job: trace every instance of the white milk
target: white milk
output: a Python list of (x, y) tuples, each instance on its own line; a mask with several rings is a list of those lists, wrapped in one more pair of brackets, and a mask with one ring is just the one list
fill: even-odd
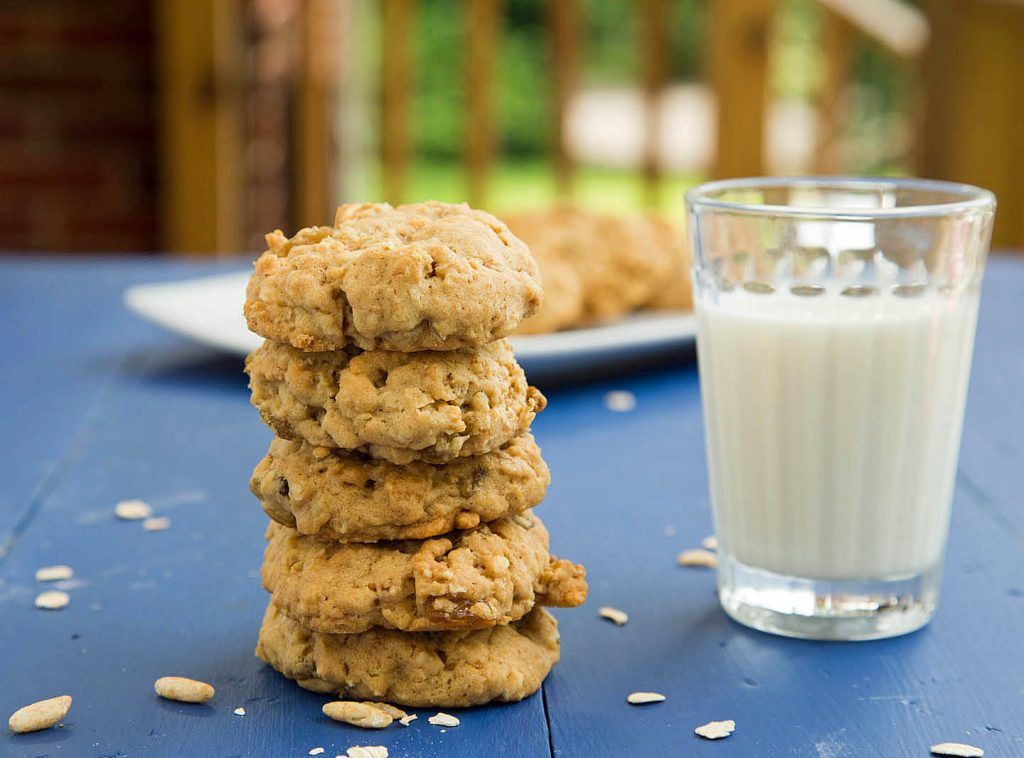
[(716, 532), (722, 548), (743, 564), (787, 575), (826, 580), (899, 578), (914, 575), (939, 564), (949, 520), (977, 308), (977, 297), (950, 298), (934, 295), (906, 299), (888, 293), (858, 298), (829, 293), (815, 297), (799, 297), (788, 293), (754, 294), (740, 290), (722, 294), (717, 305), (698, 301), (700, 371)]

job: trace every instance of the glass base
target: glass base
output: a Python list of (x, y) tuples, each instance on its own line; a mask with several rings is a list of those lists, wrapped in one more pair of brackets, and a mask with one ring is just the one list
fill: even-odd
[(866, 640), (886, 638), (913, 632), (928, 623), (935, 611), (941, 574), (941, 564), (920, 574), (885, 580), (844, 581), (820, 580), (782, 575), (742, 564), (720, 549), (718, 557), (718, 588), (721, 605), (729, 616), (740, 623), (761, 631), (789, 637), (822, 640)]

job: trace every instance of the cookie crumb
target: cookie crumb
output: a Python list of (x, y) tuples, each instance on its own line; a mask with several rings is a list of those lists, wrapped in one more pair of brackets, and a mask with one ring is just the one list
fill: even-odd
[(205, 703), (214, 697), (215, 693), (214, 687), (206, 682), (178, 676), (166, 676), (158, 679), (154, 682), (154, 689), (157, 695), (163, 698), (180, 702), (193, 703)]
[(347, 752), (347, 756), (339, 756), (336, 758), (388, 758), (389, 754), (387, 748), (383, 746), (353, 746), (348, 748)]
[(428, 722), (433, 725), (448, 727), (456, 727), (460, 725), (460, 721), (458, 718), (446, 713), (440, 712), (429, 718)]
[(388, 727), (394, 719), (389, 713), (374, 705), (355, 701), (332, 701), (323, 705), (322, 712), (331, 719), (364, 728), (378, 729)]
[(311, 756), (322, 755), (326, 750), (322, 747), (316, 747), (309, 750), (307, 754)]
[(666, 697), (660, 693), (652, 692), (644, 692), (633, 692), (627, 696), (627, 703), (637, 705), (659, 702), (665, 701)]
[(702, 547), (710, 551), (718, 550), (718, 541), (716, 535), (710, 535), (703, 538), (701, 542)]
[(625, 625), (628, 621), (628, 614), (618, 609), (611, 607), (601, 607), (598, 612), (600, 617), (610, 620), (616, 625), (619, 626)]
[(410, 714), (400, 718), (399, 723), (403, 726), (409, 726), (410, 723), (419, 717), (415, 714)]
[(72, 703), (72, 697), (68, 695), (63, 695), (30, 704), (19, 709), (12, 714), (9, 719), (9, 728), (15, 733), (25, 733), (37, 731), (49, 728), (57, 724), (67, 715)]
[(688, 549), (679, 554), (677, 561), (680, 566), (713, 568), (717, 566), (717, 559), (715, 555), (709, 551), (704, 549)]
[(946, 756), (954, 756), (958, 758), (979, 758), (984, 755), (984, 751), (980, 748), (970, 745), (962, 743), (947, 742), (933, 745), (930, 747), (930, 751), (933, 755)]
[(618, 390), (607, 392), (604, 397), (604, 403), (606, 408), (611, 411), (618, 412), (628, 412), (634, 410), (637, 403), (636, 396), (631, 392), (623, 390)]
[(74, 573), (72, 567), (65, 565), (57, 565), (38, 568), (35, 574), (35, 580), (41, 582), (47, 582), (68, 580), (73, 578)]
[(140, 520), (149, 518), (152, 514), (152, 507), (142, 500), (134, 499), (118, 502), (114, 509), (116, 517), (125, 520)]
[(169, 528), (171, 523), (170, 518), (166, 517), (152, 517), (150, 518), (146, 518), (143, 522), (143, 528), (145, 531), (152, 532), (165, 530)]
[(39, 594), (35, 599), (34, 603), (36, 608), (51, 610), (55, 610), (63, 608), (69, 604), (70, 598), (68, 594), (62, 591), (56, 590), (51, 590)]
[(235, 715), (242, 716), (246, 715), (246, 710), (242, 707), (237, 707), (239, 708), (235, 708), (233, 712)]
[(695, 734), (706, 739), (713, 740), (721, 739), (730, 735), (735, 729), (735, 723), (732, 719), (722, 721), (713, 721), (695, 728)]

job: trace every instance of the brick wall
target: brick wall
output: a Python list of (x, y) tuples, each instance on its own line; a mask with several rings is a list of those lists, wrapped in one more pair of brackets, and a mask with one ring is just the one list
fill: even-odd
[(0, 4), (0, 250), (149, 251), (157, 247), (156, 151), (152, 13), (151, 3), (140, 0), (6, 0)]

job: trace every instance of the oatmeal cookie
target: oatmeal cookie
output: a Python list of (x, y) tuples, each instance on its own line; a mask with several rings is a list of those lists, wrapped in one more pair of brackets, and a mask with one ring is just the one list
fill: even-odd
[(527, 428), (546, 402), (541, 392), (529, 386), (506, 339), (479, 348), (445, 352), (304, 352), (284, 344), (267, 341), (246, 359), (253, 404), (278, 436), (287, 439), (304, 439), (318, 446), (355, 450), (401, 465), (416, 460), (439, 463), (493, 451)]
[(371, 541), (427, 538), (528, 510), (543, 501), (551, 477), (532, 435), (524, 432), (502, 447), (486, 454), (441, 465), (416, 462), (401, 466), (355, 454), (347, 454), (297, 441), (274, 439), (265, 458), (256, 466), (250, 481), (251, 490), (271, 518), (304, 534), (345, 541)]
[(660, 310), (680, 310), (693, 311), (692, 283), (690, 269), (689, 248), (684, 231), (668, 220), (651, 215), (650, 222), (659, 246), (671, 253), (672, 267), (662, 284), (646, 306)]
[(244, 310), (250, 329), (262, 336), (310, 351), (336, 350), (352, 343), (361, 348), (402, 351), (443, 350), (479, 346), (508, 335), (541, 305), (542, 293), (537, 265), (526, 246), (496, 217), (468, 206), (429, 202), (393, 207), (387, 204), (348, 204), (339, 206), (333, 226), (305, 228), (288, 239), (279, 230), (267, 236), (268, 250), (257, 259), (248, 287)]
[(558, 659), (560, 646), (556, 620), (546, 611), (538, 607), (518, 622), (475, 631), (410, 633), (376, 628), (357, 634), (325, 634), (310, 631), (283, 615), (271, 602), (263, 621), (255, 654), (285, 676), (314, 692), (335, 694), (343, 698), (380, 701), (415, 707), (465, 707), (493, 701), (518, 701), (535, 692)]
[(372, 543), (342, 543), (303, 536), (272, 521), (267, 531), (268, 544), (262, 569), (263, 584), (279, 610), (309, 630), (328, 633), (358, 633), (375, 626), (413, 632), (478, 629), (519, 620), (536, 605), (571, 607), (583, 604), (587, 591), (583, 568), (548, 554), (548, 533), (536, 516), (521, 514), (431, 539)]
[(509, 217), (509, 225), (529, 246), (544, 273), (546, 261), (554, 260), (566, 264), (576, 272), (582, 287), (582, 306), (576, 321), (581, 322), (611, 318), (632, 311), (649, 301), (672, 268), (671, 254), (658, 243), (655, 233), (646, 217), (620, 217), (563, 206)]

